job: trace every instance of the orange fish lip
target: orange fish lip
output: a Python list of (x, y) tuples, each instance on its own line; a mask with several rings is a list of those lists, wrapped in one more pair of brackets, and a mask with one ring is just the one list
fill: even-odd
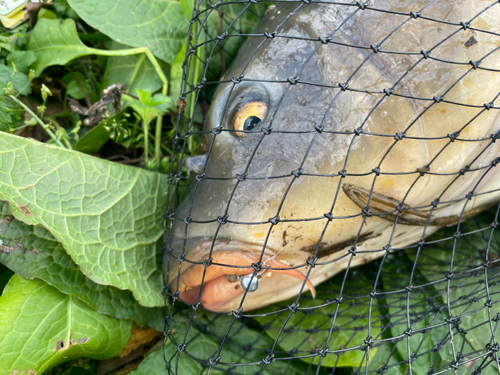
[[(215, 311), (223, 311), (220, 307), (229, 301), (245, 293), (244, 289), (239, 287), (240, 282), (229, 282), (226, 276), (243, 276), (255, 274), (259, 276), (269, 271), (276, 273), (285, 274), (296, 278), (306, 283), (314, 298), (316, 293), (313, 283), (300, 271), (277, 259), (277, 253), (267, 247), (263, 252), (263, 245), (238, 241), (223, 240), (204, 240), (195, 248), (190, 251), (191, 255), (188, 259), (187, 266), (174, 281), (171, 285), (172, 292), (180, 292), (180, 299), (189, 304), (200, 302), (205, 308)], [(262, 265), (259, 268), (259, 260)], [(211, 253), (211, 260), (208, 259)]]

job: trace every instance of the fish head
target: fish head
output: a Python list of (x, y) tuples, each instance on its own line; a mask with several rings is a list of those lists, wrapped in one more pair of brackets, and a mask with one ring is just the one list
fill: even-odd
[[(199, 302), (208, 310), (223, 312), (240, 309), (251, 310), (310, 290), (314, 294), (314, 286), (346, 267), (361, 243), (378, 251), (357, 256), (354, 265), (384, 254), (383, 246), (401, 235), (406, 243), (417, 240), (423, 235), (420, 229), (410, 236), (402, 224), (393, 230), (393, 223), (360, 208), (346, 192), (349, 186), (380, 192), (405, 204), (428, 205), (451, 179), (424, 176), (415, 183), (415, 173), (428, 165), (444, 143), (430, 145), (420, 140), (433, 126), (438, 115), (443, 135), (451, 133), (460, 117), (471, 117), (459, 108), (457, 114), (445, 116), (447, 105), (423, 111), (422, 104), (400, 96), (383, 95), (384, 91), (392, 88), (405, 73), (419, 82), (406, 79), (403, 89), (412, 91), (411, 95), (439, 95), (443, 85), (462, 73), (445, 71), (429, 72), (426, 67), (406, 73), (420, 57), (401, 54), (381, 57), (366, 50), (344, 45), (376, 45), (402, 22), (400, 18), (381, 12), (359, 14), (354, 8), (316, 4), (302, 7), (293, 2), (268, 13), (254, 33), (263, 37), (249, 38), (241, 48), (235, 60), (219, 84), (203, 129), (205, 155), (186, 159), (186, 165), (195, 172), (189, 194), (178, 208), (170, 230), (170, 251), (168, 255), (167, 285), (187, 303)], [(430, 24), (417, 28), (413, 33), (397, 34), (387, 42), (393, 50), (409, 51), (408, 46), (422, 48), (414, 39), (426, 35), (439, 26)], [(454, 165), (444, 158), (438, 169), (444, 172), (466, 164), (471, 150), (452, 151)], [(480, 123), (478, 134), (484, 134), (492, 127), (490, 119)], [(425, 1), (405, 2), (398, 10), (425, 5)], [(455, 98), (467, 97), (459, 87), (451, 91)], [(394, 144), (394, 138), (403, 133), (406, 141)], [(364, 133), (383, 134), (388, 136), (360, 136)], [(371, 207), (385, 204), (372, 201)], [(444, 16), (449, 9), (438, 9)], [(442, 39), (442, 34), (436, 34), (435, 41)], [(335, 37), (339, 44), (328, 43)], [(461, 44), (451, 45), (462, 51)]]

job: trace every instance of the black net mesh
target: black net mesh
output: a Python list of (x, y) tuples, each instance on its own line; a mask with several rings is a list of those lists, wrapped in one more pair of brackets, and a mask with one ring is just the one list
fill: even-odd
[(170, 199), (165, 219), (166, 342), (164, 355), (168, 372), (174, 374), (499, 374), (500, 268), (500, 236), (498, 226), (500, 180), (495, 168), (499, 162), (500, 115), (500, 1), (484, 0), (375, 0), (366, 2), (292, 1), (227, 1), (195, 0), (183, 75), (168, 194)]

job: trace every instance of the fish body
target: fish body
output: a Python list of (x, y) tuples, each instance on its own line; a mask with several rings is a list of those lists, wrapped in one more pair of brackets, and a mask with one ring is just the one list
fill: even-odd
[(254, 33), (248, 38), (219, 85), (204, 126), (206, 159), (200, 164), (189, 195), (179, 207), (169, 230), (169, 251), (166, 257), (166, 284), (187, 303), (199, 302), (208, 310), (226, 312), (239, 309), (250, 310), (305, 292), (342, 270), (371, 261), (385, 253), (411, 247), (444, 225), (454, 225), (499, 200), (500, 176), (495, 167), (500, 155), (498, 136), (500, 129), (500, 3), (492, 0), (405, 0), (401, 1), (379, 0), (362, 5), (285, 2), (268, 12)]

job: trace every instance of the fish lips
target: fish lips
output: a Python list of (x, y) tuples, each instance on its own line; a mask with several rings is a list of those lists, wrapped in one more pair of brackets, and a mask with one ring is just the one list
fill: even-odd
[[(270, 282), (275, 274), (283, 274), (299, 279), (302, 283), (306, 283), (314, 296), (315, 290), (313, 285), (302, 272), (277, 259), (277, 252), (267, 248), (263, 252), (263, 245), (222, 239), (223, 240), (202, 240), (187, 252), (188, 256), (180, 263), (180, 270), (177, 262), (177, 275), (169, 282), (171, 293), (179, 292), (179, 299), (188, 304), (200, 303), (205, 309), (217, 312), (229, 312), (242, 307), (245, 311), (266, 305), (265, 296), (270, 286), (276, 289), (277, 285)], [(171, 264), (171, 273), (176, 266)], [(263, 287), (259, 290), (260, 282)]]

